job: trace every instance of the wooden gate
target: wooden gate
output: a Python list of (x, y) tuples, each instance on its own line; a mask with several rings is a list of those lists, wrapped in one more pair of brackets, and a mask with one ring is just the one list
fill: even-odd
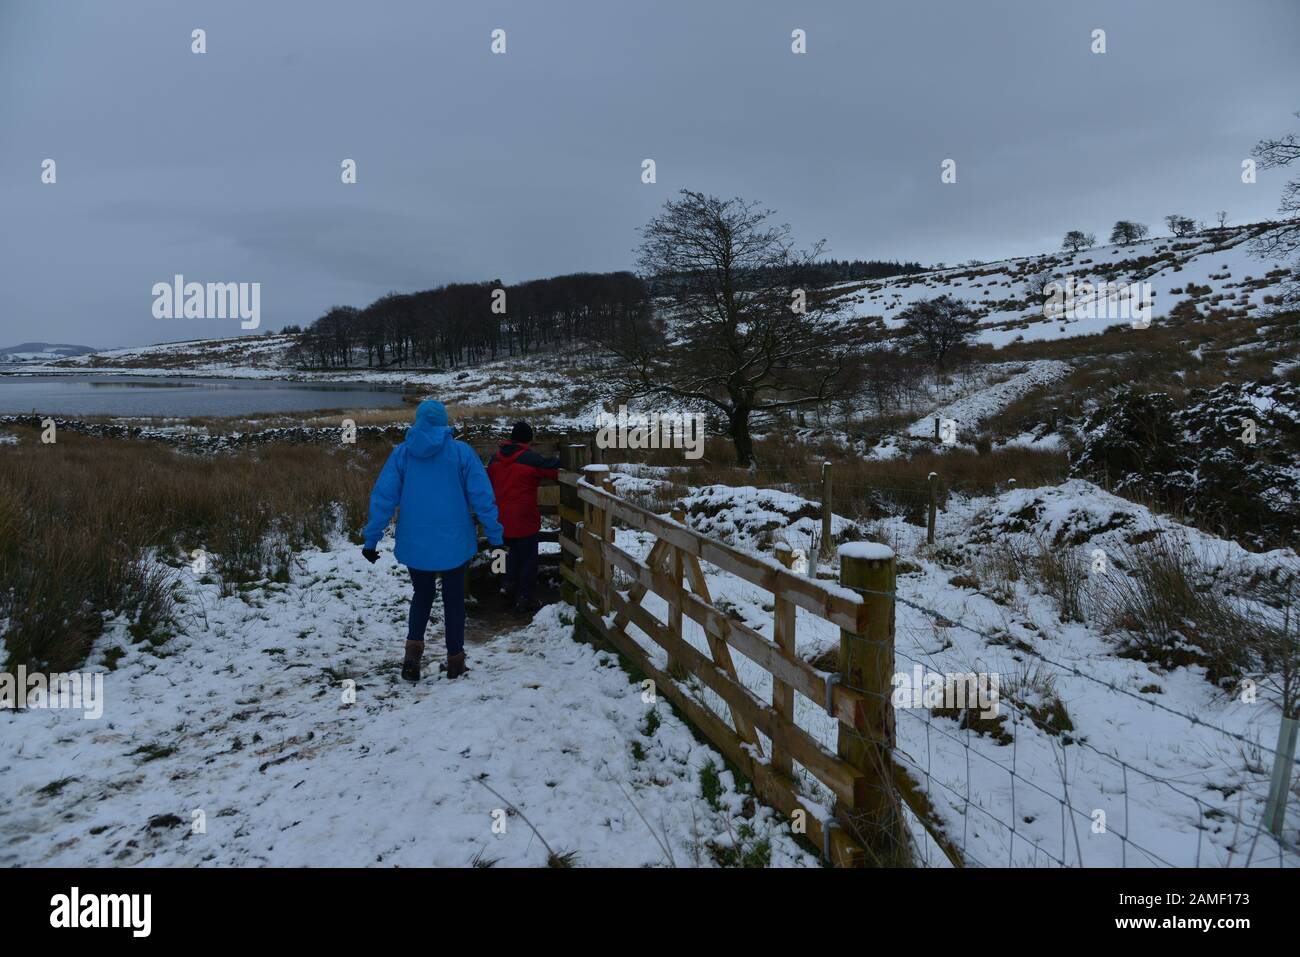
[[(810, 579), (790, 571), (788, 549), (771, 559), (748, 554), (690, 529), (679, 512), (669, 520), (614, 495), (606, 466), (584, 464), (586, 445), (566, 448), (566, 469), (560, 474), (561, 564), (566, 599), (574, 605), (582, 629), (623, 654), (752, 784), (758, 798), (781, 813), (836, 866), (907, 863), (914, 859), (901, 805), (907, 804), (953, 863), (963, 863), (917, 783), (892, 759), (894, 718), (891, 704), (894, 626), (894, 556), (887, 548), (841, 551), (841, 585)], [(773, 593), (773, 638), (769, 638), (714, 606), (702, 561)], [(838, 674), (823, 672), (795, 654), (795, 622), (798, 608), (838, 625), (841, 636)], [(838, 736), (834, 753), (795, 722), (794, 694), (808, 698), (838, 720)], [(737, 678), (732, 649), (767, 671), (772, 679), (771, 701), (762, 701)], [(616, 545), (615, 523), (653, 536), (654, 543), (644, 560)], [(794, 765), (802, 768), (835, 795), (834, 812), (803, 794)], [(728, 714), (719, 713), (689, 691), (683, 680), (692, 674), (726, 704)], [(684, 616), (701, 626), (708, 650), (696, 647), (682, 636)], [(664, 621), (641, 605), (648, 592), (657, 595), (669, 608)], [(627, 629), (630, 625), (667, 655), (656, 655)]]

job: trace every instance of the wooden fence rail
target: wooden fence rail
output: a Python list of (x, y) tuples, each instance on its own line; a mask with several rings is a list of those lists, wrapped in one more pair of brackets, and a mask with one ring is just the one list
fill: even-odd
[[(892, 758), (893, 600), (873, 594), (893, 590), (894, 556), (886, 547), (841, 551), (842, 585), (802, 577), (790, 569), (788, 552), (769, 559), (743, 552), (689, 528), (680, 512), (667, 519), (614, 495), (606, 466), (586, 464), (589, 447), (575, 444), (564, 449), (559, 503), (561, 563), (565, 599), (574, 605), (583, 628), (628, 658), (749, 780), (759, 798), (782, 813), (837, 867), (896, 862), (911, 849), (900, 806), (906, 802), (954, 865), (963, 863), (916, 782)], [(701, 562), (706, 562), (774, 594), (773, 638), (731, 617), (714, 605)], [(841, 628), (841, 675), (823, 672), (795, 654), (795, 626), (798, 607)], [(804, 696), (838, 720), (838, 739), (834, 752), (795, 722), (794, 693)], [(739, 680), (731, 650), (756, 663), (772, 677), (771, 702), (762, 700)], [(803, 794), (795, 772), (796, 763), (836, 796), (833, 815)], [(642, 559), (616, 545), (615, 522), (654, 537), (650, 552)], [(683, 680), (691, 674), (726, 704), (729, 715), (719, 714), (687, 690)], [(707, 652), (683, 638), (683, 618), (694, 620), (704, 633)], [(667, 620), (657, 618), (641, 602), (651, 592), (668, 606)], [(657, 656), (627, 631), (630, 624), (665, 653)]]

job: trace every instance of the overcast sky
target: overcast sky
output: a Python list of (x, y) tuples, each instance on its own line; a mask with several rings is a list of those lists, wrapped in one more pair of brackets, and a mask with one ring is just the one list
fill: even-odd
[[(363, 305), (387, 291), (413, 291), (456, 280), (518, 280), (576, 271), (632, 268), (638, 227), (681, 187), (756, 199), (777, 210), (803, 244), (825, 238), (834, 257), (957, 262), (1047, 251), (1072, 227), (1106, 236), (1115, 218), (1136, 218), (1160, 232), (1170, 211), (1209, 221), (1222, 208), (1234, 223), (1272, 217), (1285, 173), (1265, 171), (1253, 187), (1240, 182), (1240, 165), (1257, 139), (1300, 129), (1300, 2), (1285, 0), (767, 2), (749, 0), (446, 2), (260, 0), (212, 2), (0, 0), (0, 347), (31, 339), (110, 346), (240, 333), (237, 320), (155, 320), (151, 286), (180, 272), (191, 281), (261, 282), (262, 329), (309, 322), (333, 304)], [(1107, 53), (1090, 53), (1091, 31), (1105, 29)], [(356, 185), (339, 180), (344, 158), (357, 161)], [(956, 160), (957, 183), (941, 184), (940, 163)], [(791, 30), (807, 33), (807, 54), (791, 53)], [(57, 184), (40, 183), (45, 158), (57, 162)], [(506, 30), (506, 54), (489, 50), (494, 28)], [(207, 53), (190, 52), (195, 28), (206, 30)], [(645, 158), (657, 163), (657, 183), (640, 181)]]

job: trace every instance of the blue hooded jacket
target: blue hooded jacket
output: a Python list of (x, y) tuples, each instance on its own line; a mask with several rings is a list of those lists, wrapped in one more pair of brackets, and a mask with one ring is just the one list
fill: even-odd
[(478, 551), (474, 517), (481, 523), (492, 547), (501, 546), (503, 538), (493, 491), (484, 466), (470, 446), (453, 438), (444, 406), (435, 400), (424, 400), (417, 409), (415, 424), (407, 431), (405, 441), (390, 453), (370, 497), (369, 520), (364, 532), (364, 548), (375, 549), (395, 511), (399, 509), (395, 537), (395, 555), (397, 562), (419, 570), (444, 571), (461, 567)]

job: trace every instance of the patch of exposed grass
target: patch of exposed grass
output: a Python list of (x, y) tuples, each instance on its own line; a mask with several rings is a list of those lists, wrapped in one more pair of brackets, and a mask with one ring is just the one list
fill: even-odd
[(1120, 566), (1124, 573), (1097, 576), (1094, 591), (1100, 618), (1110, 631), (1119, 633), (1122, 654), (1167, 667), (1194, 664), (1205, 665), (1208, 679), (1216, 683), (1232, 681), (1252, 666), (1255, 626), (1232, 601), (1213, 585), (1211, 576), (1184, 537), (1166, 534), (1134, 546), (1128, 546), (1111, 556), (1112, 564)]
[(721, 780), (719, 767), (711, 759), (700, 768), (700, 780), (703, 796), (710, 807), (716, 811), (722, 811), (721, 797), (724, 791), (724, 786)]
[(39, 789), (37, 793), (47, 796), (57, 796), (71, 783), (79, 779), (74, 776), (69, 776), (53, 781)]
[(129, 753), (133, 756), (141, 755), (141, 762), (145, 763), (167, 757), (177, 752), (177, 747), (173, 745), (164, 745), (157, 742), (150, 742)]
[(18, 426), (19, 444), (0, 455), (0, 582), (0, 617), (8, 620), (5, 644), (7, 664), (67, 671), (80, 665), (103, 628), (105, 611), (126, 617), (133, 640), (161, 644), (177, 626), (175, 583), (190, 572), (190, 554), (199, 547), (209, 554), (212, 570), (227, 590), (264, 578), (287, 581), (295, 554), (305, 547), (322, 546), (340, 526), (355, 535), (364, 523), (370, 489), (386, 447), (359, 442), (356, 446), (300, 444), (264, 446), (244, 452), (206, 456), (179, 453), (163, 443), (89, 437), (63, 430), (54, 444), (42, 444), (35, 430)]

